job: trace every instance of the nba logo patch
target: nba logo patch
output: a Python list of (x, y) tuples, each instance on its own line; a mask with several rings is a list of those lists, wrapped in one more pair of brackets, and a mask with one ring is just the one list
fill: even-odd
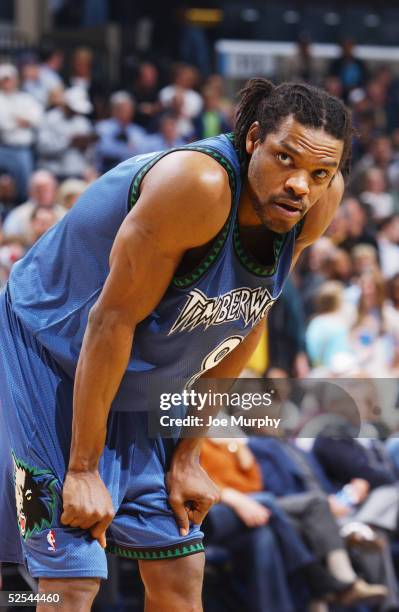
[(55, 531), (52, 529), (48, 532), (47, 536), (47, 540), (49, 544), (48, 549), (48, 550), (53, 551), (57, 550), (56, 549)]

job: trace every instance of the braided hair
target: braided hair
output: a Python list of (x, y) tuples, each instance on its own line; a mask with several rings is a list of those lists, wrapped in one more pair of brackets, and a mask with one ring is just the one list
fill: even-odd
[(248, 81), (246, 85), (239, 93), (239, 102), (237, 106), (234, 133), (234, 140), (240, 156), (243, 172), (247, 171), (249, 160), (249, 156), (246, 151), (246, 139), (249, 128), (255, 121), (259, 122), (259, 138), (263, 142), (267, 134), (276, 132), (282, 120), (291, 115), (303, 125), (322, 129), (335, 138), (343, 141), (344, 146), (340, 165), (340, 169), (345, 176), (349, 173), (350, 167), (353, 131), (350, 112), (342, 101), (323, 90), (304, 83), (286, 82), (276, 86), (271, 82), (262, 78), (255, 78)]

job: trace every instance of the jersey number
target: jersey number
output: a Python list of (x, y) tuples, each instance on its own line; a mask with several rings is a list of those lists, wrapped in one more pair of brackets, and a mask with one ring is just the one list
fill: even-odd
[(244, 340), (244, 336), (236, 336), (232, 336), (223, 341), (210, 353), (203, 359), (201, 366), (201, 370), (197, 373), (191, 377), (186, 386), (188, 388), (205, 372), (211, 369), (217, 365)]

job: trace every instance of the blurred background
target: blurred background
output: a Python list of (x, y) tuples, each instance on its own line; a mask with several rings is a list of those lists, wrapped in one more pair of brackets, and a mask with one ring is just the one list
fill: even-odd
[[(254, 437), (249, 429), (237, 432), (235, 440), (209, 439), (205, 445), (201, 461), (222, 490), (222, 502), (211, 510), (204, 526), (207, 544), (204, 600), (206, 612), (278, 612), (342, 610), (399, 610), (398, 578), (399, 560), (398, 514), (399, 444), (399, 397), (397, 379), (399, 364), (399, 1), (262, 0), (138, 2), (114, 0), (0, 0), (0, 288), (4, 286), (14, 263), (54, 224), (65, 215), (90, 182), (129, 156), (176, 147), (233, 129), (236, 94), (248, 78), (262, 75), (275, 81), (302, 80), (322, 87), (345, 101), (352, 110), (355, 128), (352, 170), (341, 207), (325, 235), (306, 251), (270, 314), (261, 342), (244, 375), (253, 380), (254, 391), (266, 377), (275, 380), (283, 409), (282, 430)], [(99, 611), (143, 610), (143, 594), (135, 560), (109, 557), (110, 579), (104, 584), (94, 607)], [(316, 386), (319, 379), (339, 381), (356, 403), (356, 418), (342, 407), (332, 392)], [(7, 564), (2, 567), (3, 589), (35, 587), (24, 569)], [(314, 378), (315, 387), (300, 384)]]

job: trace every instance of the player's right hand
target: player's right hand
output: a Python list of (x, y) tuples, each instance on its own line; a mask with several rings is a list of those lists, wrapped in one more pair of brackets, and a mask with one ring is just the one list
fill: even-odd
[(90, 530), (92, 537), (98, 540), (99, 544), (104, 548), (106, 547), (106, 540), (105, 533), (115, 514), (111, 497), (105, 485), (97, 471), (75, 471), (69, 470), (66, 475), (62, 492), (63, 502), (63, 512), (60, 519), (62, 524), (83, 529)]

